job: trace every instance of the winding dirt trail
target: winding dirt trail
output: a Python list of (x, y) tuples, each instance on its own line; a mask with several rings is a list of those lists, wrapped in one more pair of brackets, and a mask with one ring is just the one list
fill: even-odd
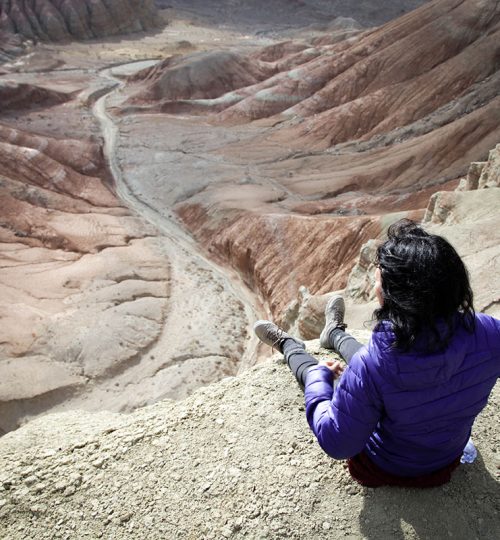
[[(129, 184), (119, 165), (116, 150), (119, 144), (120, 136), (119, 128), (107, 111), (107, 99), (124, 85), (123, 81), (115, 77), (112, 72), (116, 67), (101, 70), (98, 75), (110, 82), (110, 89), (96, 101), (93, 107), (93, 113), (100, 125), (104, 142), (104, 150), (115, 184), (117, 193), (125, 205), (158, 229), (164, 240), (163, 246), (171, 264), (172, 282), (169, 315), (166, 319), (163, 334), (159, 341), (163, 340), (166, 347), (171, 350), (174, 357), (179, 357), (183, 347), (190, 338), (185, 333), (184, 323), (186, 318), (202, 319), (211, 295), (214, 301), (221, 302), (221, 294), (238, 300), (244, 318), (248, 338), (236, 370), (240, 372), (255, 364), (258, 344), (258, 340), (253, 334), (251, 327), (253, 321), (262, 317), (266, 310), (261, 301), (253, 294), (236, 273), (218, 265), (204, 256), (191, 236), (183, 229), (170, 209), (159, 211), (140, 198)], [(201, 346), (194, 357), (203, 358), (210, 355), (210, 347), (219, 342), (214, 350), (218, 350), (225, 340), (243, 340), (243, 336), (229, 335), (222, 327), (217, 335), (220, 325), (216, 320), (207, 321), (204, 339), (200, 339)], [(145, 60), (120, 65), (119, 70), (136, 64), (138, 68), (145, 67)], [(197, 283), (203, 282), (203, 291), (198, 290), (195, 282), (186, 279), (187, 275), (199, 277)], [(206, 350), (201, 350), (206, 343)]]

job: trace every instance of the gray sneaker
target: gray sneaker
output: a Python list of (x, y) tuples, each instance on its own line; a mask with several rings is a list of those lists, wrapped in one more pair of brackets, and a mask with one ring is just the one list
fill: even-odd
[(291, 339), (301, 348), (305, 349), (305, 344), (300, 340), (291, 336), (272, 322), (264, 320), (259, 320), (254, 325), (253, 329), (258, 338), (264, 343), (276, 349), (283, 354), (282, 346), (285, 339)]
[(337, 329), (345, 330), (347, 326), (344, 322), (345, 306), (343, 297), (339, 295), (335, 295), (328, 300), (325, 310), (325, 326), (320, 335), (320, 346), (326, 348), (331, 349), (333, 348), (333, 344), (330, 339), (330, 334), (332, 330)]

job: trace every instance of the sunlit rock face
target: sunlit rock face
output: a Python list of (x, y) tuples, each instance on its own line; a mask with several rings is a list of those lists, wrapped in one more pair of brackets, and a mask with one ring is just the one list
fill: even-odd
[(437, 192), (430, 200), (425, 216), (424, 223), (430, 231), (445, 236), (455, 247), (464, 260), (471, 275), (472, 287), (475, 294), (474, 301), (476, 310), (487, 313), (500, 319), (500, 155), (500, 144), (489, 152), (486, 162), (472, 163), (467, 175), (461, 181), (455, 192)]
[[(299, 285), (306, 285), (313, 294), (343, 288), (361, 246), (371, 237), (380, 237), (391, 222), (403, 216), (421, 220), (431, 195), (438, 190), (453, 190), (471, 162), (484, 159), (500, 138), (500, 112), (498, 57), (500, 53), (500, 13), (496, 1), (444, 0), (427, 4), (376, 29), (351, 31), (340, 39), (337, 33), (289, 41), (248, 53), (215, 53), (177, 57), (144, 71), (131, 79), (120, 109), (123, 114), (135, 113), (132, 132), (144, 134), (153, 122), (164, 147), (151, 140), (151, 156), (170, 165), (173, 178), (164, 190), (160, 181), (150, 189), (168, 205), (173, 205), (185, 224), (210, 251), (244, 272), (248, 281), (259, 288), (276, 318), (283, 317), (284, 308), (296, 297)], [(148, 170), (160, 176), (153, 159)], [(162, 114), (141, 119), (141, 112)]]
[(40, 0), (0, 0), (0, 30), (12, 34), (19, 34), (26, 38), (38, 41), (59, 41), (73, 39), (88, 39), (131, 32), (143, 31), (154, 27), (157, 23), (157, 12), (153, 0)]

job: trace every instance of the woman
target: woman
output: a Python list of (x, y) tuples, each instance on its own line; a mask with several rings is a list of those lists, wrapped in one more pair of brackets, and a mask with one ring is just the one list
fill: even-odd
[(368, 345), (363, 346), (345, 332), (343, 299), (337, 296), (329, 301), (325, 310), (326, 324), (320, 338), (322, 346), (336, 350), (349, 364), (344, 370), (339, 362), (318, 362), (304, 351), (305, 345), (268, 321), (257, 321), (254, 331), (262, 341), (280, 350), (305, 391), (306, 413), (309, 424), (323, 450), (335, 459), (348, 459), (350, 474), (365, 486), (394, 485), (424, 487), (441, 485), (449, 480), (469, 439), (474, 419), (484, 407), (500, 373), (500, 321), (486, 315), (474, 313), (472, 293), (466, 268), (453, 247), (440, 236), (429, 234), (410, 220), (401, 220), (389, 228), (387, 241), (378, 248), (375, 292), (381, 306), (373, 313), (376, 324)]

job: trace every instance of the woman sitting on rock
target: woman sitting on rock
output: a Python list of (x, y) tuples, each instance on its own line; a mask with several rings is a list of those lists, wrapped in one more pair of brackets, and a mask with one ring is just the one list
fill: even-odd
[(338, 295), (330, 299), (325, 309), (326, 323), (320, 337), (321, 345), (339, 353), (349, 365), (344, 370), (339, 362), (318, 361), (305, 352), (303, 342), (289, 335), (269, 321), (258, 321), (253, 329), (261, 340), (281, 351), (299, 383), (304, 387), (307, 420), (322, 449), (334, 459), (347, 459), (351, 475), (363, 485), (373, 487), (388, 485), (423, 487), (437, 486), (449, 481), (452, 471), (458, 466), (476, 417), (484, 407), (500, 373), (500, 321), (484, 314), (475, 314), (467, 270), (453, 247), (440, 236), (429, 234), (412, 221), (402, 220), (389, 228), (387, 241), (378, 247), (375, 290), (380, 306), (374, 313), (376, 324), (369, 343), (364, 347), (345, 331), (343, 298)]

